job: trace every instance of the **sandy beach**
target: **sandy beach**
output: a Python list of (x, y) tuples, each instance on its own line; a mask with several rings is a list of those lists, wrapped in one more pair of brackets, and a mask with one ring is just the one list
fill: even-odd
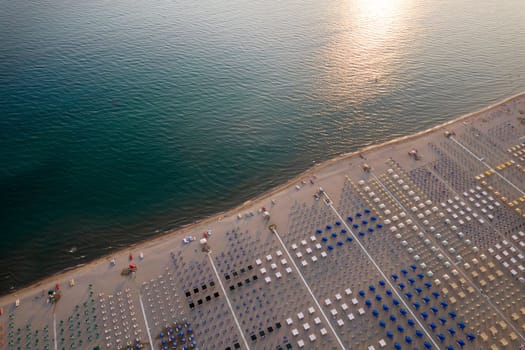
[[(516, 348), (525, 342), (525, 279), (525, 233), (525, 92), (427, 130), (359, 150), (319, 164), (290, 181), (238, 207), (111, 254), (80, 267), (44, 279), (32, 285), (0, 298), (0, 349), (95, 349), (123, 349), (129, 347), (149, 349), (181, 349), (185, 346), (203, 349), (276, 349), (293, 348), (322, 349), (376, 349), (400, 346), (445, 349), (449, 346), (488, 349)], [(127, 276), (121, 275), (134, 264)], [(183, 242), (189, 236), (193, 242)]]

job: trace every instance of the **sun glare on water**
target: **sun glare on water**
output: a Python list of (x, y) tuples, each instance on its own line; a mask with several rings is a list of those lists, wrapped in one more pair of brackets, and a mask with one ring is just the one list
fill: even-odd
[(395, 13), (399, 7), (400, 3), (404, 1), (401, 0), (361, 0), (357, 2), (360, 9), (360, 11), (363, 15), (371, 17), (380, 18), (389, 17)]
[[(327, 100), (331, 101), (332, 106), (337, 106), (339, 101), (343, 100), (349, 89), (353, 91), (352, 98), (356, 104), (370, 98), (374, 95), (385, 91), (395, 85), (389, 81), (392, 70), (396, 68), (396, 63), (400, 62), (403, 50), (403, 43), (407, 41), (410, 34), (406, 29), (407, 20), (410, 22), (413, 0), (339, 0), (336, 18), (338, 25), (331, 39), (330, 44), (325, 47), (321, 58), (338, 64), (331, 64), (329, 69), (325, 70), (324, 84), (319, 87), (320, 93)], [(346, 108), (346, 104), (342, 104), (340, 108)]]

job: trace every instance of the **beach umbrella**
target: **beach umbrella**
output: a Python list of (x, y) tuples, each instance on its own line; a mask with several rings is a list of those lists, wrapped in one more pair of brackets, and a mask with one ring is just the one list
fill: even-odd
[(347, 232), (347, 230), (346, 229), (342, 229), (341, 232), (342, 234), (346, 234)]
[(322, 230), (321, 229), (317, 229), (316, 232), (318, 234), (322, 234)]
[(352, 216), (348, 216), (347, 219), (349, 222), (352, 222), (353, 220)]
[(372, 309), (372, 314), (374, 317), (378, 317), (379, 313), (378, 310), (374, 309), (373, 311)]
[(391, 296), (392, 295), (392, 291), (388, 289), (387, 289), (385, 293), (388, 295), (386, 296)]
[(476, 337), (475, 336), (473, 333), (467, 333), (467, 337), (469, 341), (474, 341)]
[(405, 338), (406, 343), (410, 344), (412, 343), (412, 339), (411, 337), (407, 335)]
[(402, 316), (406, 316), (407, 312), (404, 308), (402, 308), (400, 309), (400, 313)]
[(433, 332), (437, 327), (437, 326), (433, 321), (429, 326), (432, 330)]
[(398, 306), (399, 305), (399, 301), (397, 299), (393, 298), (392, 301), (395, 306)]
[(415, 321), (411, 319), (407, 319), (409, 320), (407, 322), (410, 327), (414, 327), (415, 323)]
[(404, 330), (405, 330), (403, 326), (399, 325), (398, 324), (397, 329), (400, 333), (404, 332)]
[(425, 340), (424, 345), (426, 349), (431, 349), (432, 347), (432, 346), (427, 340), (426, 342)]
[(376, 226), (377, 229), (380, 229), (384, 226), (380, 223), (378, 223)]
[(339, 221), (337, 221), (334, 223), (338, 226), (342, 225), (341, 224), (341, 222)]
[(332, 245), (328, 245), (327, 249), (328, 247), (328, 250), (333, 250), (334, 248), (334, 246)]
[(448, 329), (448, 331), (450, 334), (450, 335), (454, 336), (456, 332), (456, 330), (452, 327)]
[(442, 343), (446, 338), (444, 334), (443, 333), (439, 333), (437, 336)]
[(336, 234), (335, 232), (330, 235), (334, 238), (338, 237), (337, 236), (337, 232)]
[(353, 239), (352, 237), (347, 237), (347, 239), (346, 240), (350, 242), (354, 240)]
[(394, 348), (397, 350), (401, 350), (402, 348), (400, 344), (396, 342), (394, 345)]
[(465, 342), (461, 339), (459, 339), (458, 341), (457, 339), (457, 343), (462, 349), (465, 345)]
[(366, 208), (364, 210), (365, 214), (370, 214), (371, 213), (370, 209)]
[(378, 282), (380, 286), (384, 287), (385, 285), (385, 281), (383, 280), (379, 280)]
[(394, 335), (391, 331), (387, 331), (386, 335), (387, 335), (388, 338), (392, 339)]
[(386, 326), (386, 324), (384, 320), (380, 320), (379, 323), (379, 325), (383, 328), (387, 327)]
[(424, 335), (422, 331), (418, 329), (418, 330), (415, 331), (416, 336), (420, 337), (419, 338), (423, 337), (423, 335)]

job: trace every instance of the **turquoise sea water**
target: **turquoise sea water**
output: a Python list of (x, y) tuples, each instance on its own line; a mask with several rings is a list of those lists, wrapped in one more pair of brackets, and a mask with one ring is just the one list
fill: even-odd
[(317, 163), (345, 152), (421, 130), (525, 90), (525, 1), (455, 0), (426, 1), (406, 0), (269, 0), (265, 1), (183, 0), (101, 0), (79, 1), (51, 0), (0, 0), (0, 292), (5, 292), (65, 268), (84, 263), (111, 250), (133, 243), (236, 205), (279, 184)]

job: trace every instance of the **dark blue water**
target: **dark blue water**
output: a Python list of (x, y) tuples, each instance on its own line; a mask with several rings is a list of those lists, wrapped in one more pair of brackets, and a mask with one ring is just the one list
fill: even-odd
[(236, 205), (279, 184), (317, 163), (339, 154), (424, 129), (525, 89), (525, 1), (457, 0), (426, 1), (404, 0), (291, 0), (287, 1), (161, 0), (101, 0), (79, 1), (51, 0), (0, 0), (0, 267), (0, 292), (5, 292), (65, 268), (90, 261), (97, 256)]

